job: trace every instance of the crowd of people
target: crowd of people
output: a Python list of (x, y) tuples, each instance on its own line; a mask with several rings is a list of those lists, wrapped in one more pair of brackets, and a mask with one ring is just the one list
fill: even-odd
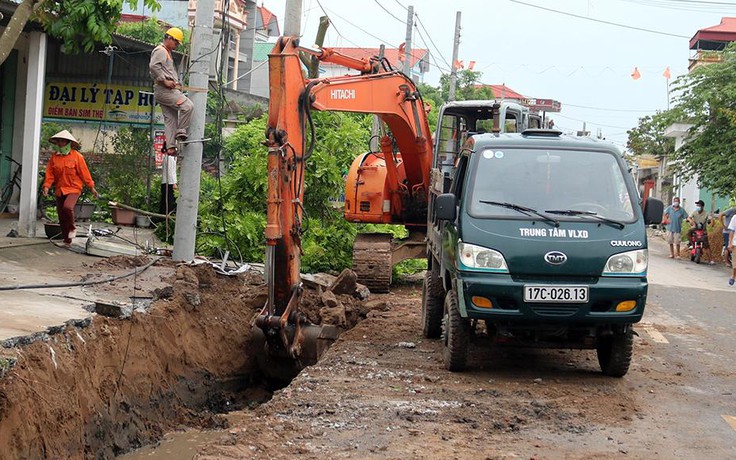
[[(695, 210), (688, 216), (687, 212), (680, 206), (680, 197), (674, 197), (671, 205), (664, 210), (663, 221), (666, 231), (666, 240), (669, 245), (670, 253), (669, 258), (679, 259), (681, 246), (683, 222), (688, 222), (690, 226), (688, 233), (688, 241), (691, 241), (696, 230), (702, 230), (704, 235), (702, 240), (703, 248), (706, 252), (711, 265), (715, 263), (708, 240), (707, 225), (711, 223), (711, 217), (705, 210), (705, 203), (701, 200), (695, 201)], [(718, 214), (719, 220), (723, 227), (723, 247), (721, 253), (724, 262), (732, 271), (728, 281), (729, 285), (733, 286), (736, 279), (736, 263), (732, 255), (736, 251), (734, 233), (736, 233), (736, 206)]]

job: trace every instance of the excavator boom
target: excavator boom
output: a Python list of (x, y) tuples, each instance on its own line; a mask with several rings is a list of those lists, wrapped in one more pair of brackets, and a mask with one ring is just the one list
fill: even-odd
[[(281, 37), (269, 56), (270, 102), (265, 144), (268, 149), (268, 192), (266, 238), (266, 275), (269, 292), (266, 306), (256, 320), (256, 324), (263, 333), (268, 354), (298, 360), (319, 354), (310, 352), (321, 347), (311, 340), (330, 339), (335, 333), (310, 324), (299, 309), (301, 294), (300, 265), (305, 173), (305, 165), (314, 147), (314, 128), (311, 111), (336, 111), (375, 114), (386, 124), (392, 134), (381, 137), (381, 152), (371, 152), (356, 159), (348, 176), (345, 218), (357, 222), (379, 222), (425, 227), (432, 144), (424, 105), (413, 81), (380, 59), (359, 59), (339, 54), (333, 50), (313, 50), (299, 47), (296, 37)], [(321, 60), (338, 63), (356, 70), (362, 74), (308, 80), (303, 77), (299, 52), (307, 52)]]

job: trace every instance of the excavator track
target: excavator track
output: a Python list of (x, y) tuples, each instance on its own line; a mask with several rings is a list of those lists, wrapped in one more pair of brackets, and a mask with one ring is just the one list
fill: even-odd
[(367, 286), (371, 292), (378, 293), (388, 293), (392, 279), (392, 234), (359, 234), (355, 240), (353, 248), (353, 270), (356, 274), (359, 282)]

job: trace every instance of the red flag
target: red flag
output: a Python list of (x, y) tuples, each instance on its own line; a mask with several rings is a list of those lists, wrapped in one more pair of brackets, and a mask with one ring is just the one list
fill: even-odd
[(460, 69), (464, 68), (464, 65), (462, 60), (456, 60), (453, 65), (454, 68), (456, 69)]
[(471, 61), (473, 60), (469, 61), (468, 70), (473, 70), (476, 63), (476, 61)]
[(639, 73), (638, 67), (635, 67), (632, 73), (631, 74), (631, 78), (634, 80), (638, 80), (641, 76), (640, 71)]
[(671, 77), (670, 67), (668, 66), (667, 66), (662, 75), (666, 78), (665, 79), (669, 80)]

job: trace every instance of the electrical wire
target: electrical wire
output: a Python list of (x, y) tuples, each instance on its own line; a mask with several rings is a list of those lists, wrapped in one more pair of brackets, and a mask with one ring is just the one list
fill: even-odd
[(613, 112), (618, 112), (641, 113), (654, 113), (659, 110), (645, 110), (625, 109), (621, 109), (605, 108), (588, 106), (571, 104), (569, 103), (565, 103), (565, 107), (571, 107), (602, 111)]
[[(722, 12), (724, 8), (736, 9), (736, 3), (704, 1), (672, 0), (621, 0), (626, 2), (656, 8), (682, 11), (709, 12)], [(733, 13), (732, 9), (729, 13)]]
[(402, 20), (396, 16), (392, 13), (377, 0), (374, 0), (377, 5), (389, 15), (398, 21), (403, 24), (405, 24), (406, 21)]
[[(426, 29), (418, 14), (415, 12), (416, 21), (418, 25), (422, 28), (427, 35), (434, 48), (447, 66), (451, 70), (452, 66), (442, 53), (439, 50), (439, 48), (432, 39), (431, 35)], [(418, 34), (419, 32), (418, 28), (417, 30)]]
[(590, 125), (605, 127), (618, 129), (622, 129), (626, 130), (631, 128), (626, 127), (609, 125), (593, 122), (579, 119), (562, 115), (558, 113), (554, 116), (556, 117), (560, 117), (574, 121), (582, 122), (592, 124)]
[(21, 285), (16, 285), (0, 286), (0, 291), (36, 289), (58, 288), (82, 286), (86, 286), (107, 283), (132, 276), (136, 276), (137, 274), (141, 273), (153, 265), (160, 259), (155, 257), (151, 262), (147, 263), (138, 270), (137, 268), (131, 272), (101, 280), (76, 282), (56, 283)]
[(568, 16), (600, 23), (629, 29), (672, 37), (689, 39), (689, 36), (682, 35), (642, 28), (614, 22), (602, 20), (557, 10), (517, 0), (508, 0), (510, 2), (559, 14)]
[[(432, 53), (428, 52), (431, 60), (434, 61), (434, 65), (442, 74), (446, 74), (451, 72), (451, 67), (448, 63), (449, 68), (445, 67), (445, 68), (441, 67)], [(427, 42), (419, 29), (416, 29), (417, 33), (426, 48), (429, 49)], [(440, 53), (440, 57), (444, 58)]]

